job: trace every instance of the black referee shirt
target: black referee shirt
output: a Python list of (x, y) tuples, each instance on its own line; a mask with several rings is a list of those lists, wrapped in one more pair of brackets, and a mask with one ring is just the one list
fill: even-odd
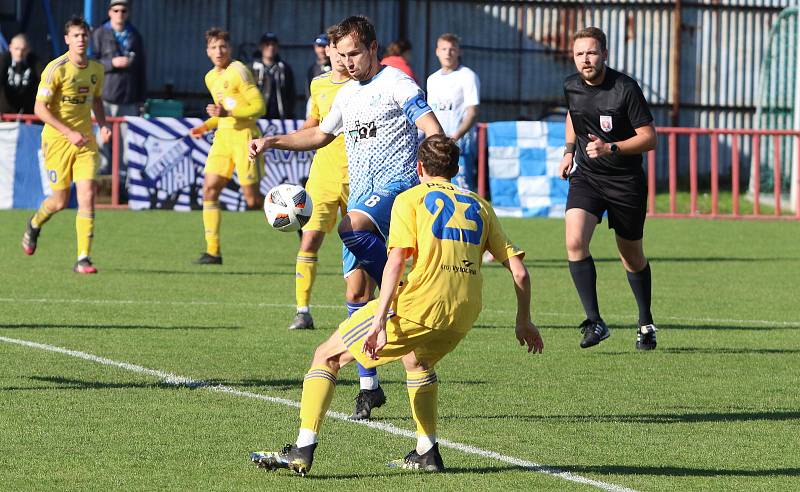
[(576, 73), (567, 77), (564, 82), (564, 91), (573, 127), (577, 137), (577, 145), (575, 159), (580, 168), (594, 174), (613, 175), (638, 174), (642, 172), (642, 155), (609, 155), (596, 158), (588, 158), (585, 149), (590, 141), (587, 134), (592, 134), (607, 142), (617, 142), (626, 140), (636, 135), (635, 129), (652, 123), (653, 118), (639, 86), (634, 79), (606, 66), (605, 80), (599, 86), (590, 86)]

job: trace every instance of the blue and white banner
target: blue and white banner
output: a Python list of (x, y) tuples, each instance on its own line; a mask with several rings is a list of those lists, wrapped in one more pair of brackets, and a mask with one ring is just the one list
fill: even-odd
[[(187, 210), (202, 208), (203, 170), (213, 137), (213, 133), (207, 133), (202, 139), (194, 139), (189, 136), (189, 130), (203, 121), (197, 118), (153, 118), (127, 117), (127, 123), (125, 160), (128, 164), (128, 188), (129, 208), (136, 210), (147, 209), (164, 209)], [(264, 194), (272, 187), (283, 182), (296, 183), (308, 175), (314, 152), (292, 152), (272, 149), (265, 154), (265, 173), (259, 187)], [(235, 174), (221, 194), (220, 203), (225, 210), (243, 210), (247, 207), (239, 188), (238, 176)], [(300, 128), (302, 121), (286, 120), (259, 120), (259, 126), (263, 133), (269, 135), (290, 133)]]
[(488, 124), (489, 166), (489, 182), (493, 207), (499, 216), (524, 217), (564, 217), (568, 182), (559, 178), (558, 171), (565, 143), (565, 123), (551, 122), (521, 122), (496, 122)]
[(14, 123), (0, 123), (0, 209), (19, 208), (37, 208), (42, 200), (51, 193), (43, 163), (43, 157), (41, 153), (41, 125), (30, 125), (13, 122)]

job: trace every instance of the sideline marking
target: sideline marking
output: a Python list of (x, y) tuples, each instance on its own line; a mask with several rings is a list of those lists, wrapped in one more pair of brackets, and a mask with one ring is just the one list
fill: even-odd
[[(279, 303), (200, 301), (199, 300), (183, 301), (142, 300), (126, 299), (65, 299), (43, 298), (0, 298), (1, 303), (45, 303), (87, 304), (134, 305), (143, 304), (177, 306), (213, 306), (279, 308), (296, 308), (295, 304), (287, 304)], [(659, 319), (688, 322), (732, 323), (743, 324), (751, 324), (767, 326), (779, 326), (793, 328), (800, 327), (800, 321), (759, 320), (668, 316), (658, 316)], [(533, 312), (537, 316), (547, 316), (556, 317), (571, 316), (580, 317), (577, 313), (557, 312)], [(332, 305), (316, 304), (312, 307), (319, 309), (345, 310), (343, 305)], [(631, 315), (612, 314), (603, 316), (608, 319), (631, 320)], [(485, 308), (481, 311), (500, 313), (515, 314), (515, 310), (508, 310)], [(719, 329), (725, 329), (721, 325)]]
[[(211, 384), (207, 382), (133, 364), (113, 360), (88, 353), (36, 342), (0, 336), (0, 341), (7, 343), (66, 355), (109, 366), (121, 368), (125, 370), (158, 378), (170, 385), (196, 388), (275, 403), (299, 409), (300, 403), (295, 401), (241, 390), (228, 386)], [(565, 480), (586, 485), (590, 485), (610, 492), (636, 492), (635, 490), (611, 483), (599, 481), (547, 466), (465, 444), (442, 439), (438, 441), (440, 446), (492, 459), (517, 466), (535, 472), (553, 476)], [(416, 432), (398, 427), (391, 424), (373, 421), (350, 421), (348, 415), (340, 412), (328, 411), (327, 416), (338, 420), (379, 430), (392, 434), (416, 439)]]

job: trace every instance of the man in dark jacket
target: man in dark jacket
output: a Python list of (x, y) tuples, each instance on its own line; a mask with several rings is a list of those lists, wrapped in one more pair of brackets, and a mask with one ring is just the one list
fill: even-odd
[(92, 37), (94, 57), (105, 67), (105, 79), (103, 91), (103, 99), (107, 116), (133, 116), (139, 114), (139, 107), (144, 101), (146, 93), (146, 72), (145, 53), (142, 37), (132, 24), (127, 20), (130, 14), (130, 6), (128, 0), (110, 0), (108, 13), (110, 20), (95, 30)]
[(294, 119), (295, 91), (294, 77), (291, 67), (281, 59), (278, 53), (279, 49), (278, 37), (274, 33), (266, 32), (259, 41), (260, 57), (253, 61), (251, 68), (258, 86), (264, 96), (266, 104), (266, 119)]
[[(110, 0), (108, 12), (109, 20), (92, 33), (92, 48), (94, 56), (105, 68), (105, 78), (102, 97), (106, 115), (115, 117), (124, 116), (138, 116), (146, 95), (146, 64), (145, 51), (141, 35), (129, 21), (130, 7), (128, 0)], [(110, 165), (111, 145), (103, 145), (101, 173), (108, 173)]]
[(28, 40), (24, 34), (18, 34), (12, 38), (9, 47), (9, 52), (0, 55), (0, 113), (14, 113), (33, 114), (35, 98), (43, 67), (36, 56), (30, 52)]

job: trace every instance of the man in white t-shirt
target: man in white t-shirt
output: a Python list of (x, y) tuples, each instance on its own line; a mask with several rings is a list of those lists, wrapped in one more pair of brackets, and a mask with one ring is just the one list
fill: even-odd
[(438, 37), (435, 53), (440, 62), (442, 68), (428, 77), (427, 84), (428, 102), (442, 126), (445, 134), (456, 140), (461, 151), (459, 162), (459, 174), (451, 181), (460, 187), (475, 191), (476, 187), (477, 153), (477, 138), (475, 125), (478, 114), (480, 83), (478, 76), (470, 69), (460, 64), (460, 41), (457, 35), (446, 33)]

